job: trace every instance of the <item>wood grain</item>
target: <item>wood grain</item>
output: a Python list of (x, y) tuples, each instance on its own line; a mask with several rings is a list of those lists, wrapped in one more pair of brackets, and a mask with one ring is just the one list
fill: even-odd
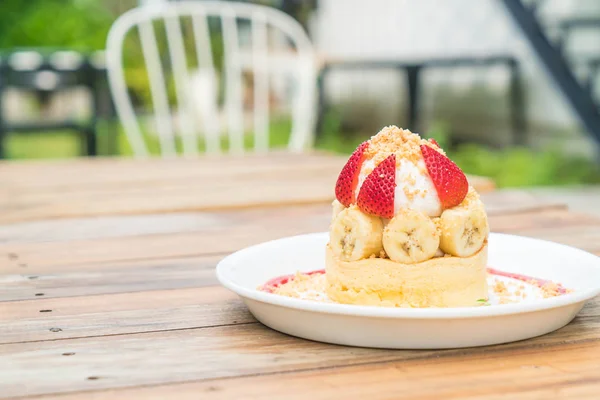
[[(334, 181), (346, 158), (324, 154), (293, 155), (282, 153), (237, 157), (140, 161), (107, 159), (21, 163), (0, 162), (0, 270), (0, 397), (39, 396), (68, 399), (194, 398), (356, 398), (486, 399), (597, 398), (600, 376), (597, 360), (600, 356), (600, 298), (589, 302), (572, 323), (553, 333), (525, 341), (489, 347), (438, 351), (393, 351), (335, 346), (294, 338), (271, 330), (256, 322), (238, 297), (217, 285), (214, 267), (223, 256), (246, 246), (284, 236), (328, 230)], [(524, 191), (494, 191), (491, 181), (470, 176), (483, 195), (493, 230), (553, 240), (600, 254), (600, 219), (569, 211), (563, 203), (547, 201)]]
[(78, 240), (55, 242), (21, 243), (6, 243), (0, 246), (0, 268), (11, 273), (40, 273), (44, 271), (59, 271), (68, 266), (92, 263), (175, 257), (189, 257), (210, 254), (224, 254), (252, 244), (289, 235), (326, 230), (331, 216), (330, 207), (285, 207), (267, 210), (253, 210), (243, 213), (231, 215), (229, 220), (225, 218), (220, 219), (218, 224), (206, 227), (198, 226), (195, 232), (173, 234), (118, 237), (94, 240)]
[(0, 225), (0, 245), (7, 243), (70, 241), (133, 236), (192, 232), (209, 229), (219, 225), (223, 226), (231, 223), (222, 213), (214, 212), (196, 212), (190, 213), (155, 214), (149, 215), (130, 215), (48, 220), (19, 223), (7, 225)]
[[(222, 227), (195, 227), (196, 231), (174, 234), (115, 237), (92, 240), (74, 240), (57, 242), (9, 243), (0, 244), (0, 267), (5, 273), (23, 275), (60, 271), (73, 265), (82, 268), (84, 264), (175, 257), (192, 257), (210, 254), (225, 254), (256, 243), (286, 236), (327, 230), (331, 216), (329, 206), (313, 206), (309, 207), (284, 207), (276, 209), (241, 212), (229, 220), (222, 218)], [(515, 233), (552, 240), (582, 248), (589, 251), (600, 251), (598, 236), (598, 219), (562, 210), (550, 210), (545, 212), (521, 213), (517, 219), (514, 215), (490, 215), (490, 224), (493, 231)]]
[(292, 226), (304, 219), (319, 221), (324, 224), (321, 230), (326, 229), (331, 217), (331, 204), (322, 204), (320, 205), (283, 206), (237, 210), (143, 215), (130, 215), (37, 221), (0, 226), (0, 245), (9, 243), (42, 242), (85, 240), (166, 234), (173, 234), (193, 232), (218, 232), (233, 228), (254, 231), (263, 227), (274, 226)]
[(0, 343), (20, 343), (36, 341), (161, 331), (250, 323), (255, 321), (237, 295), (222, 288), (212, 287), (172, 290), (149, 291), (108, 295), (88, 296), (75, 301), (71, 298), (62, 298), (0, 303), (0, 324), (2, 328)]
[(116, 185), (120, 186), (164, 183), (179, 179), (189, 179), (206, 176), (239, 176), (245, 174), (259, 174), (275, 170), (284, 171), (314, 165), (342, 167), (345, 157), (322, 153), (294, 154), (283, 152), (272, 152), (267, 155), (254, 153), (241, 155), (213, 156), (208, 155), (194, 159), (182, 158), (159, 159), (155, 158), (137, 160), (117, 157), (103, 157), (84, 159), (19, 161), (0, 161), (0, 170), (4, 182), (21, 191), (45, 189), (52, 192), (72, 188), (94, 188), (100, 185)]
[[(121, 187), (132, 185), (163, 184), (180, 179), (188, 180), (203, 177), (224, 177), (243, 178), (279, 172), (290, 173), (290, 172), (317, 169), (337, 171), (336, 175), (347, 160), (347, 156), (315, 151), (310, 153), (298, 154), (281, 151), (275, 151), (267, 154), (252, 153), (241, 155), (211, 156), (207, 155), (196, 159), (177, 158), (173, 159), (162, 159), (154, 158), (142, 160), (136, 160), (124, 158), (99, 158), (90, 159), (13, 162), (9, 161), (0, 161), (0, 173), (6, 186), (0, 187), (2, 191), (8, 189), (21, 191), (47, 189), (52, 192), (74, 188), (80, 189), (114, 185)], [(493, 181), (487, 178), (469, 175), (472, 184), (480, 186), (482, 192), (495, 189)]]
[[(44, 219), (192, 211), (251, 207), (290, 204), (306, 204), (332, 202), (334, 194), (333, 189), (338, 174), (347, 157), (315, 154), (293, 155), (276, 154), (247, 157), (230, 156), (219, 158), (204, 157), (194, 160), (154, 160), (141, 162), (136, 160), (84, 160), (67, 162), (39, 163), (0, 163), (0, 174), (3, 178), (3, 185), (0, 189), (0, 208), (7, 211), (0, 215), (0, 223), (12, 223)], [(482, 192), (493, 190), (493, 183), (488, 179), (480, 177), (469, 177), (473, 185)]]
[[(88, 338), (0, 345), (0, 369), (3, 373), (3, 390), (0, 397), (57, 393), (146, 385), (303, 371), (337, 367), (397, 361), (422, 360), (438, 361), (440, 357), (453, 357), (455, 363), (466, 355), (485, 354), (510, 350), (549, 352), (548, 346), (588, 343), (600, 347), (597, 332), (600, 327), (599, 318), (577, 318), (569, 325), (553, 333), (529, 340), (503, 345), (469, 349), (394, 351), (336, 346), (303, 340), (284, 335), (257, 324), (253, 324)], [(66, 353), (75, 353), (71, 356), (62, 356)], [(88, 377), (98, 377), (90, 382)]]
[(75, 192), (71, 195), (61, 194), (52, 199), (28, 198), (19, 198), (19, 208), (8, 207), (0, 222), (7, 223), (55, 218), (70, 218), (86, 216), (162, 213), (239, 208), (276, 206), (283, 204), (298, 204), (327, 203), (333, 200), (332, 188), (334, 183), (330, 180), (303, 179), (293, 180), (283, 177), (279, 179), (263, 180), (258, 191), (255, 182), (246, 182), (237, 186), (225, 181), (209, 185), (198, 183), (194, 185), (184, 183), (179, 187), (160, 188), (160, 196), (156, 195), (156, 187), (138, 191), (128, 190), (90, 194)]
[(0, 276), (0, 283), (3, 288), (0, 292), (0, 301), (31, 300), (64, 297), (76, 297), (103, 294), (120, 293), (169, 289), (179, 289), (208, 286), (217, 284), (215, 273), (216, 263), (224, 256), (212, 255), (206, 256), (177, 259), (173, 258), (153, 260), (139, 260), (123, 262), (86, 264), (85, 267), (75, 264), (63, 269), (42, 274), (24, 275), (8, 275)]
[[(266, 375), (146, 387), (119, 389), (54, 396), (42, 396), (43, 399), (75, 400), (83, 397), (95, 400), (146, 399), (151, 400), (168, 398), (175, 395), (181, 399), (283, 399), (307, 399), (322, 400), (335, 398), (354, 399), (393, 399), (402, 398), (421, 399), (518, 400), (561, 399), (598, 399), (597, 385), (600, 375), (596, 361), (600, 354), (600, 346), (594, 342), (550, 347), (542, 349), (496, 349), (489, 352), (466, 352), (462, 354), (441, 355), (437, 358), (420, 358), (356, 366), (321, 369), (313, 371), (285, 373), (276, 376)], [(90, 384), (87, 389), (94, 390), (94, 385)]]
[[(272, 214), (282, 218), (301, 213), (305, 216), (311, 215), (330, 215), (330, 207), (328, 203), (322, 205), (286, 207), (284, 206), (272, 207), (269, 214), (262, 208), (246, 210), (197, 212), (139, 215), (127, 215), (96, 217), (44, 220), (16, 223), (8, 225), (0, 225), (0, 244), (12, 242), (42, 242), (108, 238), (129, 236), (193, 232), (218, 226), (225, 227), (242, 221), (260, 224), (265, 223), (261, 219)], [(488, 214), (492, 216), (517, 214), (550, 210), (566, 210), (566, 206), (561, 203), (545, 201), (536, 196), (518, 191), (496, 191), (483, 195)], [(298, 211), (290, 214), (289, 210)], [(326, 224), (321, 229), (326, 229)]]
[(491, 215), (503, 215), (524, 213), (534, 211), (568, 209), (564, 203), (536, 195), (523, 190), (518, 190), (504, 189), (487, 192), (481, 192), (482, 201), (484, 202), (487, 213)]
[[(0, 294), (0, 301), (31, 299), (38, 297), (66, 297), (110, 293), (195, 287), (215, 284), (214, 268), (217, 262), (228, 253), (259, 242), (284, 236), (321, 230), (327, 224), (330, 217), (328, 207), (285, 207), (267, 212), (258, 210), (241, 212), (235, 217), (221, 219), (224, 229), (215, 231), (200, 224), (197, 232), (176, 234), (114, 237), (94, 240), (90, 239), (52, 242), (9, 243), (0, 246), (0, 266), (3, 272), (0, 279), (4, 287)], [(549, 210), (542, 212), (522, 213), (517, 219), (512, 215), (490, 216), (490, 222), (494, 231), (516, 233), (565, 243), (600, 254), (599, 221), (586, 215), (580, 215), (561, 210)]]

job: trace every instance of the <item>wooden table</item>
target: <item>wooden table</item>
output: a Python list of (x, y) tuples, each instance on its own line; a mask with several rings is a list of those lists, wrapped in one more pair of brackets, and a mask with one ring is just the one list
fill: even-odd
[[(549, 335), (511, 344), (469, 349), (434, 351), (395, 351), (342, 347), (307, 341), (280, 334), (257, 323), (236, 296), (217, 285), (213, 267), (225, 254), (255, 243), (294, 234), (327, 230), (333, 184), (344, 158), (318, 154), (292, 156), (278, 153), (270, 155), (191, 160), (151, 161), (112, 160), (13, 163), (0, 163), (0, 370), (0, 397), (79, 399), (198, 398), (322, 399), (337, 398), (525, 399), (572, 398), (598, 399), (600, 395), (600, 303), (593, 300), (571, 324)], [(471, 179), (484, 192), (493, 230), (556, 240), (600, 254), (600, 220), (518, 191), (491, 191), (487, 180)]]

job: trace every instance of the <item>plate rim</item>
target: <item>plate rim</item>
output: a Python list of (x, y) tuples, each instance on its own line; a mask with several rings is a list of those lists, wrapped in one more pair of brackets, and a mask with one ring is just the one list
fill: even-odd
[[(216, 267), (216, 275), (220, 284), (243, 298), (282, 307), (311, 312), (362, 317), (402, 319), (456, 319), (489, 317), (527, 313), (562, 307), (571, 305), (589, 300), (600, 294), (600, 283), (594, 288), (578, 291), (551, 298), (540, 299), (525, 303), (484, 306), (436, 308), (404, 308), (355, 305), (332, 303), (323, 303), (315, 301), (288, 297), (246, 288), (231, 281), (224, 271), (228, 263), (238, 257), (243, 252), (278, 241), (310, 236), (318, 236), (327, 235), (329, 232), (315, 232), (283, 237), (248, 246), (232, 253), (220, 260)], [(598, 266), (600, 269), (600, 257), (579, 248), (547, 240), (524, 236), (492, 232), (490, 238), (501, 236), (531, 240), (566, 248), (598, 259)]]

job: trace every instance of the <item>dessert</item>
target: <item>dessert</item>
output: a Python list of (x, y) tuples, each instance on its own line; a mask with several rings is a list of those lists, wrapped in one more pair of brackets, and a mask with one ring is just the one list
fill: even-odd
[(326, 294), (331, 300), (339, 303), (396, 307), (450, 307), (473, 306), (488, 296), (486, 265), (489, 229), (486, 212), (477, 192), (470, 186), (464, 173), (447, 156), (435, 141), (422, 139), (418, 134), (389, 125), (357, 148), (341, 171), (336, 184), (329, 241), (326, 250)]
[(257, 288), (261, 291), (281, 296), (321, 302), (388, 307), (466, 307), (508, 304), (564, 295), (572, 291), (555, 282), (487, 267), (489, 228), (486, 211), (478, 194), (459, 167), (449, 159), (434, 139), (424, 140), (419, 135), (395, 126), (389, 126), (357, 147), (340, 172), (336, 183), (328, 241), (325, 250), (325, 269), (312, 270), (310, 266), (302, 266), (303, 271), (273, 278)]

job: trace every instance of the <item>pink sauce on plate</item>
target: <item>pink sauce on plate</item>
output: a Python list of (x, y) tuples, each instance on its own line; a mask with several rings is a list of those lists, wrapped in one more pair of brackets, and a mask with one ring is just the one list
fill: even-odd
[(560, 284), (552, 281), (528, 276), (520, 274), (501, 271), (493, 268), (488, 267), (487, 269), (488, 273), (492, 275), (501, 276), (518, 280), (534, 285), (541, 288), (547, 285), (556, 284), (558, 293), (563, 294), (567, 293), (567, 289)]
[[(291, 274), (289, 275), (285, 275), (274, 278), (266, 282), (260, 289), (266, 292), (271, 293), (279, 286), (287, 283), (291, 280), (297, 275)], [(321, 270), (316, 270), (308, 272), (302, 273), (309, 276), (311, 275), (324, 274), (325, 269), (319, 269)]]
[[(562, 285), (551, 281), (515, 273), (506, 272), (488, 267), (487, 269), (488, 273), (492, 275), (501, 276), (525, 282), (536, 286), (540, 288), (544, 287), (546, 285), (553, 284), (557, 286), (558, 293), (563, 294), (569, 292)], [(285, 275), (274, 278), (266, 282), (261, 288), (261, 290), (269, 293), (273, 293), (274, 289), (293, 280), (296, 275), (294, 273), (289, 275)], [(325, 269), (321, 269), (302, 273), (308, 275), (325, 274)]]

